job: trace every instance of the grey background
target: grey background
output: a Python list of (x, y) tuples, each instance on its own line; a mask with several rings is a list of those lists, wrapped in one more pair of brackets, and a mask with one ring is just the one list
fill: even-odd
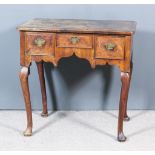
[[(15, 27), (27, 20), (38, 17), (51, 18), (64, 18), (97, 19), (108, 19), (131, 20), (137, 21), (137, 31), (134, 40), (134, 67), (128, 105), (129, 109), (155, 109), (155, 29), (155, 5), (0, 5), (0, 67), (1, 65), (0, 74), (0, 109), (23, 109), (24, 105), (18, 75), (20, 69), (19, 60), (19, 34)], [(59, 62), (59, 67), (54, 69), (49, 63), (45, 65), (45, 74), (48, 78), (46, 82), (48, 103), (49, 108), (61, 110), (91, 110), (114, 109), (118, 109), (120, 88), (121, 84), (120, 79), (120, 73), (117, 67), (98, 67), (94, 70), (91, 69), (89, 63), (85, 60), (80, 60), (75, 57), (64, 59)], [(35, 65), (33, 62), (31, 69), (30, 84), (32, 107), (35, 109), (41, 109), (41, 96), (38, 78)]]

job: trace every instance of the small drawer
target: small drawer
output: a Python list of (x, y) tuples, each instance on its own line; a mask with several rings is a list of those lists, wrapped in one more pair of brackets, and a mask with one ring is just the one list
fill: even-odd
[(124, 43), (125, 45), (124, 37), (114, 36), (96, 36), (95, 41), (95, 57), (98, 58), (115, 59), (124, 59)]
[(54, 35), (53, 33), (49, 33), (35, 32), (26, 32), (25, 38), (26, 54), (31, 55), (49, 55), (54, 53)]
[(91, 48), (93, 47), (92, 43), (93, 44), (92, 36), (91, 35), (75, 34), (57, 34), (56, 41), (56, 45), (57, 47), (68, 48)]

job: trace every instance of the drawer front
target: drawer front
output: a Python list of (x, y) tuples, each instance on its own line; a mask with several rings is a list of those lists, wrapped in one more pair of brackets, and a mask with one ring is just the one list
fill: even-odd
[(125, 45), (124, 37), (112, 36), (96, 36), (95, 41), (95, 57), (98, 58), (115, 59), (124, 59), (124, 43)]
[(57, 47), (72, 48), (92, 48), (93, 46), (93, 40), (91, 35), (71, 34), (57, 34), (56, 41), (56, 45)]
[(54, 34), (52, 33), (32, 32), (27, 32), (25, 36), (26, 52), (26, 54), (31, 55), (49, 55), (54, 53)]

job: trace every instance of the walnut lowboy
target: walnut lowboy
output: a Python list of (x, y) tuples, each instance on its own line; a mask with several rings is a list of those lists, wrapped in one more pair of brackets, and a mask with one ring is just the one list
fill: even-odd
[(42, 116), (48, 116), (47, 103), (44, 74), (43, 62), (50, 62), (56, 66), (61, 58), (66, 57), (71, 57), (74, 53), (77, 57), (87, 59), (93, 69), (97, 65), (104, 65), (108, 64), (113, 65), (117, 65), (121, 72), (121, 77), (122, 85), (120, 97), (119, 115), (118, 122), (118, 141), (125, 141), (126, 139), (123, 132), (123, 120), (129, 120), (129, 117), (127, 115), (127, 103), (131, 77), (132, 71), (132, 46), (133, 34), (135, 33), (136, 25), (135, 21), (116, 21), (74, 20), (67, 20), (61, 19), (57, 20), (47, 19), (33, 19), (21, 25), (17, 28), (20, 32), (20, 63), (22, 67), (20, 74), (20, 78), (25, 104), (27, 115), (27, 127), (24, 133), (25, 136), (29, 136), (32, 135), (32, 113), (28, 80), (28, 78), (31, 62), (36, 61), (40, 81), (42, 96), (43, 109)]

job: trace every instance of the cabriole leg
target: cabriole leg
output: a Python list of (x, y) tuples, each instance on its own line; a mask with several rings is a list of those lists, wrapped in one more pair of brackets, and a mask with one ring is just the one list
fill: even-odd
[[(133, 65), (132, 60), (130, 66), (129, 80), (128, 87), (128, 91), (126, 95), (127, 95), (126, 99), (127, 97), (126, 102), (128, 101), (128, 94), (129, 92), (131, 79), (132, 75)], [(127, 102), (126, 104), (125, 110), (124, 121), (129, 121), (130, 119), (131, 118), (127, 115)]]
[(121, 80), (122, 84), (120, 98), (119, 112), (118, 125), (118, 141), (122, 142), (126, 140), (126, 137), (124, 136), (123, 129), (123, 121), (125, 114), (125, 112), (127, 101), (128, 87), (130, 78), (129, 77), (129, 73), (127, 73), (121, 72)]
[(48, 116), (47, 103), (46, 91), (45, 82), (44, 73), (43, 62), (38, 62), (36, 63), (38, 71), (38, 72), (40, 83), (42, 97), (42, 101), (43, 109), (41, 116), (43, 117), (47, 117)]
[(30, 97), (29, 86), (28, 82), (29, 68), (27, 67), (22, 67), (20, 74), (19, 74), (21, 85), (24, 98), (26, 110), (27, 116), (27, 127), (25, 131), (24, 132), (24, 136), (31, 136), (32, 134), (32, 111)]

